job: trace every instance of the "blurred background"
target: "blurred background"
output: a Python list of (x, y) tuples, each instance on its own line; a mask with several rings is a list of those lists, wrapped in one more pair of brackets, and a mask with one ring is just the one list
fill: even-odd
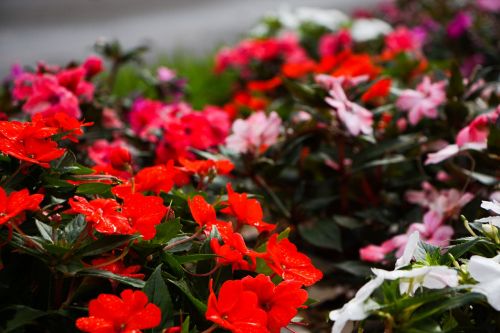
[(185, 52), (195, 56), (210, 52), (220, 45), (236, 41), (240, 35), (253, 26), (262, 15), (278, 10), (281, 6), (315, 6), (325, 8), (334, 8), (348, 12), (356, 8), (364, 7), (376, 4), (379, 0), (177, 0), (0, 0), (0, 73), (2, 77), (6, 75), (14, 62), (22, 65), (33, 64), (38, 60), (43, 60), (49, 63), (66, 63), (72, 59), (81, 59), (93, 51), (93, 45), (98, 38), (117, 39), (127, 48), (143, 43), (152, 48), (148, 55), (149, 59), (155, 59), (160, 55)]

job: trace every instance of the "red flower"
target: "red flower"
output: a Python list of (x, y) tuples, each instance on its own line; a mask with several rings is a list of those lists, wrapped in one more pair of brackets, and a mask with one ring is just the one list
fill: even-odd
[(207, 310), (205, 315), (207, 320), (214, 322), (223, 328), (235, 333), (268, 333), (267, 327), (267, 317), (266, 312), (259, 307), (258, 298), (254, 292), (244, 290), (243, 284), (241, 280), (231, 280), (225, 282), (220, 289), (219, 294), (217, 299), (212, 287), (212, 280), (210, 283), (210, 293)]
[(98, 258), (91, 261), (91, 264), (94, 268), (111, 272), (115, 274), (133, 278), (140, 279), (144, 279), (144, 274), (138, 273), (141, 269), (140, 265), (125, 266), (122, 260), (116, 261), (106, 264), (108, 262), (113, 261), (113, 257), (105, 257), (103, 258)]
[(64, 154), (65, 150), (58, 147), (57, 143), (50, 138), (57, 133), (59, 129), (52, 127), (46, 127), (38, 123), (22, 123), (15, 121), (10, 122), (6, 121), (0, 121), (0, 152), (14, 157), (27, 162), (37, 164), (48, 169), (49, 162), (60, 157)]
[(44, 197), (42, 194), (36, 194), (30, 195), (28, 190), (24, 189), (16, 192), (12, 192), (9, 196), (1, 186), (0, 188), (0, 225), (4, 224), (8, 222), (14, 218), (20, 216), (20, 221), (24, 220), (24, 211), (33, 211), (38, 209), (40, 203)]
[(241, 234), (237, 233), (233, 233), (229, 235), (223, 235), (223, 240), (224, 244), (220, 245), (218, 238), (212, 238), (210, 242), (211, 249), (217, 256), (217, 263), (221, 265), (232, 265), (233, 270), (241, 269), (242, 270), (255, 270), (256, 263), (254, 257), (250, 257), (252, 261), (251, 265), (247, 260), (243, 259), (245, 255), (249, 255), (251, 253), (246, 246), (245, 242)]
[(304, 76), (309, 73), (313, 72), (316, 67), (316, 65), (314, 61), (310, 60), (306, 60), (302, 62), (292, 62), (283, 64), (281, 69), (283, 74), (287, 77), (292, 78), (299, 78)]
[(86, 76), (88, 77), (92, 77), (98, 74), (104, 70), (104, 66), (103, 61), (102, 59), (96, 56), (89, 56), (85, 61), (82, 66), (86, 71)]
[(275, 286), (270, 277), (260, 274), (256, 277), (246, 276), (242, 281), (244, 290), (251, 291), (257, 295), (261, 309), (266, 311), (268, 320), (266, 325), (271, 333), (279, 333), (281, 328), (286, 327), (297, 313), (297, 308), (303, 305), (308, 298), (307, 292), (303, 289), (301, 282), (289, 281), (284, 281)]
[(77, 137), (83, 134), (82, 127), (86, 127), (94, 124), (91, 122), (85, 123), (81, 122), (76, 118), (72, 117), (65, 113), (60, 112), (51, 115), (35, 114), (32, 118), (33, 123), (40, 123), (40, 127), (52, 127), (57, 128), (59, 133), (65, 134), (61, 139), (67, 139), (74, 142), (78, 142)]
[(228, 160), (190, 160), (183, 158), (179, 158), (180, 164), (188, 171), (192, 173), (198, 174), (201, 176), (207, 176), (212, 172), (217, 173), (223, 175), (228, 174), (235, 168), (232, 162)]
[(133, 194), (129, 194), (123, 197), (124, 201), (122, 209), (122, 213), (127, 217), (132, 227), (142, 235), (143, 239), (148, 240), (154, 238), (156, 231), (156, 225), (160, 224), (163, 218), (169, 209), (163, 205), (163, 199), (156, 196), (145, 196), (139, 193), (135, 193)]
[(318, 281), (323, 277), (323, 273), (321, 271), (314, 267), (309, 257), (297, 251), (297, 247), (287, 239), (283, 239), (277, 242), (277, 234), (273, 234), (269, 240), (267, 246), (267, 251), (264, 257), (271, 269), (285, 280), (297, 281), (306, 286), (310, 286)]
[(222, 221), (218, 221), (216, 217), (216, 213), (214, 207), (208, 203), (206, 201), (201, 195), (197, 195), (187, 201), (192, 215), (196, 222), (202, 227), (206, 227), (205, 232), (210, 233), (212, 226), (216, 226), (218, 231), (222, 234), (223, 239), (229, 237), (233, 233), (232, 224), (227, 222)]
[(240, 224), (247, 224), (256, 227), (259, 232), (267, 231), (271, 231), (275, 229), (275, 225), (270, 224), (262, 221), (263, 213), (260, 203), (255, 199), (248, 199), (246, 193), (241, 194), (234, 192), (230, 183), (228, 183), (227, 186), (228, 196), (227, 207), (221, 210), (221, 212), (235, 216)]
[(391, 83), (391, 79), (387, 78), (378, 81), (374, 84), (361, 96), (361, 100), (366, 103), (378, 99), (388, 96), (390, 89)]
[(128, 289), (121, 292), (121, 298), (115, 295), (109, 294), (102, 294), (89, 303), (89, 316), (77, 319), (76, 324), (77, 328), (85, 332), (94, 333), (142, 333), (141, 329), (146, 329), (153, 328), (159, 325), (161, 321), (161, 311), (155, 304), (149, 303), (146, 294), (141, 291), (135, 291)]
[(279, 77), (277, 76), (273, 78), (268, 80), (257, 80), (248, 82), (247, 87), (248, 90), (253, 91), (261, 91), (259, 92), (271, 91), (275, 89), (281, 85), (283, 80)]
[(94, 227), (98, 232), (106, 234), (132, 234), (136, 231), (131, 226), (127, 217), (126, 217), (119, 211), (121, 207), (118, 202), (112, 199), (97, 199), (89, 201), (82, 197), (76, 196), (68, 201), (70, 205), (72, 213), (79, 213), (85, 215), (87, 222), (92, 223)]

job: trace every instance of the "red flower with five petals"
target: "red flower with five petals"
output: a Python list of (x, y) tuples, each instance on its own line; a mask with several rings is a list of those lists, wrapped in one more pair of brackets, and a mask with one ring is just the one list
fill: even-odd
[(49, 162), (60, 157), (64, 154), (65, 150), (58, 147), (57, 143), (50, 137), (58, 133), (58, 129), (53, 127), (46, 127), (39, 123), (31, 123), (29, 122), (23, 123), (15, 121), (0, 121), (0, 152), (30, 163), (37, 164), (45, 168), (49, 168)]
[(243, 257), (251, 254), (251, 251), (247, 248), (244, 240), (241, 234), (237, 233), (233, 233), (230, 235), (224, 235), (223, 240), (224, 244), (220, 246), (219, 239), (215, 238), (211, 238), (210, 245), (212, 250), (217, 256), (217, 263), (220, 265), (232, 265), (233, 270), (241, 269), (242, 270), (255, 270), (256, 265), (255, 258), (256, 257), (250, 256), (252, 262), (250, 263)]
[(30, 195), (28, 190), (24, 189), (19, 191), (10, 193), (8, 196), (6, 192), (1, 186), (0, 188), (0, 225), (4, 224), (17, 217), (20, 218), (21, 221), (24, 220), (24, 211), (33, 211), (38, 209), (40, 203), (44, 197), (42, 194), (36, 194)]
[(286, 327), (297, 313), (297, 308), (302, 306), (308, 298), (308, 293), (303, 288), (301, 282), (291, 281), (284, 281), (276, 286), (269, 277), (261, 274), (255, 277), (248, 276), (242, 279), (244, 289), (255, 293), (258, 297), (260, 308), (267, 312), (267, 327), (271, 333), (279, 333), (281, 328)]
[(306, 286), (310, 286), (318, 281), (323, 277), (323, 273), (313, 266), (310, 258), (297, 250), (296, 246), (287, 239), (277, 240), (277, 234), (273, 234), (267, 243), (267, 253), (263, 256), (271, 269), (285, 280), (297, 281)]
[(232, 223), (217, 220), (215, 211), (214, 207), (207, 202), (202, 195), (197, 195), (187, 201), (192, 215), (194, 219), (199, 225), (201, 227), (206, 227), (205, 231), (209, 234), (213, 226), (216, 226), (217, 229), (222, 236), (223, 239), (228, 239), (233, 232)]
[(267, 326), (267, 317), (266, 312), (259, 307), (259, 301), (257, 296), (254, 292), (245, 290), (241, 280), (231, 280), (225, 282), (220, 289), (218, 297), (214, 293), (211, 280), (210, 285), (210, 295), (208, 301), (207, 310), (205, 315), (207, 319), (232, 332), (237, 333), (268, 333)]
[(130, 224), (128, 218), (123, 215), (120, 211), (121, 207), (120, 204), (113, 199), (94, 199), (89, 202), (84, 197), (76, 196), (68, 201), (71, 207), (70, 213), (79, 213), (85, 215), (87, 222), (92, 223), (96, 231), (105, 234), (133, 234), (135, 231)]
[(102, 294), (89, 303), (89, 316), (77, 319), (76, 324), (77, 328), (85, 332), (94, 333), (141, 333), (143, 329), (153, 328), (159, 325), (161, 321), (161, 310), (155, 304), (149, 303), (146, 294), (141, 291), (135, 291), (128, 289), (121, 293), (121, 298), (115, 295), (109, 294)]
[(275, 229), (275, 225), (270, 224), (262, 221), (263, 213), (260, 203), (255, 199), (249, 199), (246, 193), (241, 194), (234, 192), (230, 183), (228, 183), (227, 188), (228, 194), (227, 207), (221, 210), (221, 212), (235, 216), (237, 219), (238, 223), (250, 225), (256, 227), (259, 232), (267, 231), (271, 231)]

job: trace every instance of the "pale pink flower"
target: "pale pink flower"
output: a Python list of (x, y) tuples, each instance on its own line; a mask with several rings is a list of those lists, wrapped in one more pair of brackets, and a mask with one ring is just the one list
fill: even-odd
[(336, 110), (337, 115), (339, 119), (353, 136), (357, 136), (361, 134), (371, 135), (373, 132), (373, 115), (370, 111), (355, 103), (348, 100), (340, 82), (336, 81), (333, 82), (329, 97), (325, 98), (325, 101)]
[(270, 146), (276, 143), (281, 130), (281, 119), (276, 112), (271, 112), (269, 116), (266, 116), (265, 112), (260, 111), (253, 114), (248, 119), (237, 119), (233, 124), (232, 129), (232, 133), (226, 140), (226, 145), (228, 149), (238, 153), (250, 153), (259, 154), (264, 152)]
[(476, 0), (476, 5), (480, 8), (486, 11), (495, 12), (499, 12), (500, 10), (500, 1), (498, 0)]
[(104, 108), (102, 112), (102, 124), (104, 128), (111, 129), (119, 129), (124, 128), (124, 124), (123, 123), (119, 117), (115, 109), (109, 108)]
[(446, 99), (445, 88), (446, 82), (442, 81), (434, 83), (431, 82), (430, 78), (426, 76), (418, 86), (416, 90), (408, 89), (404, 90), (396, 102), (396, 106), (409, 113), (409, 120), (410, 124), (415, 125), (424, 117), (434, 119), (438, 117), (438, 108)]
[(175, 78), (177, 74), (176, 73), (175, 71), (163, 66), (160, 66), (157, 70), (157, 78), (159, 81), (166, 82), (170, 81)]

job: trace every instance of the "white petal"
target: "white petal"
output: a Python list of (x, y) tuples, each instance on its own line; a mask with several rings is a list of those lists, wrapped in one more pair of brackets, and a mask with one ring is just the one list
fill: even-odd
[(407, 265), (410, 263), (414, 255), (416, 249), (418, 245), (419, 239), (420, 239), (418, 231), (415, 231), (410, 235), (405, 248), (402, 256), (396, 261), (395, 268), (398, 269)]

